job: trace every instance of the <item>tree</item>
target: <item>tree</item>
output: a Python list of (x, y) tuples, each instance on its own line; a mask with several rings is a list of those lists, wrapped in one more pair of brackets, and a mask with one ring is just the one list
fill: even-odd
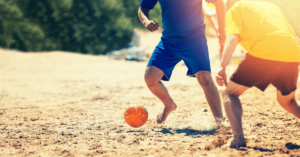
[(14, 32), (16, 30), (14, 26), (15, 23), (23, 18), (23, 15), (21, 11), (18, 7), (17, 5), (12, 5), (8, 3), (3, 0), (0, 0), (0, 15), (1, 13), (0, 20), (0, 31), (1, 35), (0, 40), (0, 46), (7, 48), (10, 48), (10, 45), (13, 40), (11, 31), (12, 32)]
[[(134, 27), (144, 28), (140, 22), (137, 13), (141, 0), (0, 0), (0, 47), (9, 48), (25, 51), (49, 51), (58, 50), (83, 53), (88, 54), (103, 54), (109, 51), (125, 47), (131, 40)], [(300, 8), (297, 4), (298, 0), (266, 0), (274, 3), (281, 8), (297, 33), (300, 37), (300, 25), (298, 15)], [(161, 12), (159, 2), (154, 9), (150, 12), (150, 18), (159, 23), (162, 27)]]
[(81, 49), (81, 52), (86, 53), (100, 54), (108, 51), (114, 49), (120, 48), (126, 46), (130, 42), (134, 27), (131, 17), (126, 16), (126, 8), (123, 7), (123, 3), (118, 0), (88, 0), (84, 1), (80, 0), (74, 0), (75, 5), (72, 10), (76, 17), (76, 22), (73, 27), (75, 31), (74, 37), (79, 44)]
[(93, 54), (102, 54), (111, 50), (125, 47), (131, 40), (133, 30), (135, 26), (142, 27), (137, 16), (137, 12), (140, 2), (132, 0), (125, 1), (113, 0), (27, 0), (0, 0), (0, 47), (17, 49), (23, 51), (44, 51), (59, 50)]

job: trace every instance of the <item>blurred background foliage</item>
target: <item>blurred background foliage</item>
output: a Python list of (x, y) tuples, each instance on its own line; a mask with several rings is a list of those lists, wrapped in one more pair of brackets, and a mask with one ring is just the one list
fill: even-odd
[[(15, 49), (26, 52), (28, 51), (33, 52), (59, 50), (63, 51), (76, 52), (87, 54), (103, 54), (112, 50), (125, 47), (130, 42), (134, 28), (144, 28), (138, 18), (137, 11), (141, 0), (0, 0), (0, 47), (10, 49)], [(285, 14), (299, 36), (300, 36), (300, 4), (299, 0), (266, 0), (279, 6)], [(150, 12), (150, 18), (155, 21), (161, 24), (161, 12), (159, 2), (154, 9)]]

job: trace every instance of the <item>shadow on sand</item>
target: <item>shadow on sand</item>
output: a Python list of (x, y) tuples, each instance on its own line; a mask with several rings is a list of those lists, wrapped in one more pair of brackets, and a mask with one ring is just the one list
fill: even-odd
[(290, 143), (286, 143), (286, 145), (285, 145), (287, 149), (291, 150), (300, 149), (300, 146), (295, 144)]
[(208, 135), (212, 135), (216, 133), (215, 129), (209, 130), (196, 130), (187, 128), (183, 129), (177, 129), (173, 130), (172, 128), (162, 128), (162, 130), (157, 131), (153, 129), (151, 130), (155, 132), (160, 132), (164, 134), (173, 134), (171, 135), (178, 134), (186, 134), (186, 136), (205, 135), (203, 134)]
[[(268, 149), (253, 147), (246, 147), (242, 148), (236, 149), (242, 151), (247, 151), (249, 149), (257, 150), (261, 152), (273, 152), (278, 150), (280, 149), (274, 149), (270, 150), (272, 149)], [(300, 149), (300, 146), (295, 144), (290, 143), (286, 143), (285, 146), (287, 149), (291, 150)]]
[(131, 130), (126, 132), (127, 133), (142, 133), (146, 131), (139, 131)]
[(238, 148), (237, 150), (242, 151), (246, 151), (250, 149), (257, 150), (261, 152), (273, 152), (278, 150), (280, 149), (274, 149), (270, 150), (272, 149), (267, 149), (255, 147), (246, 147), (242, 148)]
[[(211, 135), (215, 134), (216, 130), (215, 129), (209, 130), (196, 130), (187, 128), (183, 129), (174, 129), (174, 130), (171, 128), (163, 128), (160, 130), (156, 130), (152, 129), (152, 131), (157, 132), (159, 132), (165, 134), (172, 134), (170, 135), (178, 134), (187, 134), (184, 136), (188, 136), (203, 135)], [(127, 133), (141, 133), (145, 131), (137, 131), (131, 130), (126, 132)]]

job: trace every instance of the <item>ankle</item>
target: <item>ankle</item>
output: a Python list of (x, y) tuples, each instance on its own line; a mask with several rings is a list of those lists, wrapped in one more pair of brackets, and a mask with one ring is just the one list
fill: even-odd
[(245, 141), (245, 139), (243, 133), (236, 133), (238, 134), (234, 134), (234, 141)]
[(221, 123), (225, 122), (225, 118), (222, 117), (224, 116), (217, 116), (215, 119), (216, 123)]

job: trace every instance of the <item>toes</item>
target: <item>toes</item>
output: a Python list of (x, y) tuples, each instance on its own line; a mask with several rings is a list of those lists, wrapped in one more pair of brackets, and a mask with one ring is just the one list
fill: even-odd
[(246, 143), (237, 143), (232, 141), (232, 142), (226, 144), (226, 146), (229, 146), (231, 148), (237, 149), (241, 147), (246, 147), (247, 146)]
[(162, 123), (162, 116), (161, 115), (157, 115), (157, 123), (160, 123), (158, 124)]
[(157, 115), (157, 120), (161, 120), (162, 118), (161, 119), (162, 116), (161, 115)]

